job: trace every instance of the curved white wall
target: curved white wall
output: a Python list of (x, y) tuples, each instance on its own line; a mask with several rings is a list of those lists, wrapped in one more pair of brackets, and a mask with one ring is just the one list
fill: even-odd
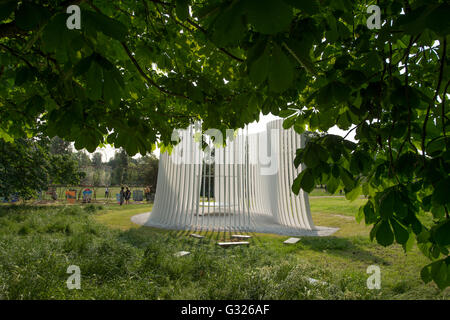
[[(204, 165), (203, 160), (204, 154), (200, 149), (200, 143), (188, 138), (193, 136), (193, 127), (189, 128), (170, 156), (167, 152), (161, 154), (160, 158), (157, 187), (154, 207), (145, 225), (174, 229), (263, 232), (287, 234), (299, 234), (323, 230), (323, 228), (314, 226), (311, 216), (307, 194), (301, 190), (298, 196), (291, 191), (292, 182), (301, 170), (296, 168), (293, 163), (296, 150), (304, 145), (303, 136), (296, 134), (294, 130), (283, 130), (281, 119), (268, 123), (266, 132), (250, 135), (241, 132), (231, 141), (227, 141), (227, 147), (216, 149), (215, 162), (212, 166)], [(266, 161), (267, 154), (272, 156), (270, 163)], [(214, 187), (208, 188), (213, 183)]]

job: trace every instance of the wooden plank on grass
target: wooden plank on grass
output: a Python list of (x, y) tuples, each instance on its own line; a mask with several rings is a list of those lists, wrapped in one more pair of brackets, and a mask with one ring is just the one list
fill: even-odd
[(236, 235), (231, 235), (231, 238), (244, 239), (248, 239), (252, 237), (249, 235), (244, 235), (234, 234)]
[(245, 245), (249, 245), (249, 242), (245, 241), (238, 241), (236, 242), (218, 242), (218, 245), (224, 247), (234, 246)]
[(180, 257), (185, 256), (190, 254), (190, 252), (186, 251), (180, 251), (174, 254), (176, 257)]
[(294, 244), (296, 243), (301, 239), (292, 237), (288, 239), (283, 242), (283, 243), (288, 244)]

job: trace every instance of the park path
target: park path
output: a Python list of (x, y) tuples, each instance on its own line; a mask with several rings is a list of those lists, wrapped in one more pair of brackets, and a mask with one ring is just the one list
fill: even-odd
[(334, 195), (336, 196), (309, 196), (309, 198), (345, 198), (345, 196), (344, 195), (340, 196), (338, 195)]

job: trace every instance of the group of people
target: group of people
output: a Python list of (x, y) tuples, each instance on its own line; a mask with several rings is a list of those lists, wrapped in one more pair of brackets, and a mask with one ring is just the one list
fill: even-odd
[(122, 186), (120, 192), (120, 205), (122, 205), (125, 201), (125, 204), (129, 204), (129, 201), (131, 196), (131, 192), (128, 186), (125, 191), (125, 187)]
[[(129, 204), (129, 201), (131, 197), (131, 191), (129, 187), (127, 186), (122, 186), (119, 193), (119, 198), (118, 198), (120, 206), (121, 205), (125, 203), (125, 204)], [(147, 185), (144, 189), (144, 196), (147, 202), (151, 200), (151, 187)], [(108, 187), (106, 187), (105, 190), (105, 198), (108, 199), (110, 198), (110, 191)]]

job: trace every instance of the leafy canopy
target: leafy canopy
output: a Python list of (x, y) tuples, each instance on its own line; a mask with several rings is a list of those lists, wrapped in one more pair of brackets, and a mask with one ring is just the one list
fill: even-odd
[[(326, 134), (311, 140), (304, 149), (298, 150), (295, 164), (305, 163), (307, 168), (294, 181), (293, 191), (311, 191), (316, 183), (325, 183), (331, 192), (343, 188), (349, 200), (364, 194), (369, 198), (357, 218), (373, 226), (371, 237), (384, 246), (397, 242), (408, 250), (415, 241), (433, 262), (422, 270), (422, 278), (426, 281), (434, 280), (441, 289), (450, 284), (449, 234), (450, 154), (448, 133), (449, 113), (446, 102), (450, 78), (448, 63), (449, 4), (445, 1), (431, 0), (354, 1), (348, 0), (179, 0), (7, 1), (0, 4), (0, 137), (6, 140), (39, 133), (60, 137), (90, 151), (105, 143), (125, 148), (129, 154), (145, 153), (153, 148), (157, 140), (168, 146), (173, 128), (186, 126), (193, 121), (202, 119), (204, 128), (239, 128), (268, 112), (285, 117), (284, 128), (292, 127), (300, 134), (307, 128), (325, 132), (333, 126), (356, 132), (357, 144), (338, 136)], [(70, 4), (79, 4), (82, 10), (81, 30), (67, 30), (65, 9)], [(383, 23), (381, 29), (369, 30), (366, 25), (367, 7), (372, 4), (380, 5)], [(421, 217), (431, 211), (433, 222), (427, 225)]]

